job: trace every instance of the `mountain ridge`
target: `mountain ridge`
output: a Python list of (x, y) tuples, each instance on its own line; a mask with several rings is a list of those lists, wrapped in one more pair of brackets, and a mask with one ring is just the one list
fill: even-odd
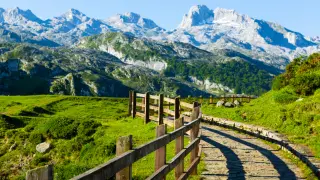
[[(72, 8), (62, 15), (46, 20), (42, 20), (35, 15), (29, 10), (22, 10), (18, 8), (4, 10), (0, 10), (0, 22), (6, 33), (0, 34), (0, 42), (12, 41), (32, 43), (44, 46), (72, 46), (85, 37), (110, 32), (117, 32), (128, 33), (137, 37), (147, 38), (159, 41), (167, 41), (188, 43), (200, 48), (214, 53), (214, 52), (224, 49), (235, 51), (274, 67), (282, 70), (291, 60), (298, 56), (311, 54), (320, 50), (319, 38), (309, 38), (300, 33), (288, 29), (278, 24), (249, 17), (248, 15), (241, 14), (234, 10), (219, 8), (212, 10), (205, 5), (198, 5), (190, 8), (189, 12), (184, 16), (178, 28), (170, 31), (166, 30), (158, 25), (150, 19), (143, 17), (136, 13), (131, 12), (112, 16), (104, 20), (90, 18), (78, 10)], [(21, 38), (11, 38), (11, 36), (17, 37)]]

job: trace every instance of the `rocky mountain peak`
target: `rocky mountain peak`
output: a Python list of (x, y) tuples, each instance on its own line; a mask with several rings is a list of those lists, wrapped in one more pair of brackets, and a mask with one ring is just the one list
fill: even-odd
[[(11, 8), (4, 11), (3, 10), (3, 15), (4, 21), (6, 21), (8, 23), (12, 23), (14, 24), (19, 23), (19, 22), (24, 20), (31, 21), (38, 23), (42, 23), (43, 21), (35, 15), (33, 14), (31, 10), (23, 10), (17, 7), (15, 8)], [(1, 9), (0, 11), (1, 13)]]
[(59, 17), (55, 18), (57, 19), (67, 21), (73, 24), (78, 25), (91, 19), (88, 17), (83, 13), (78, 10), (74, 9), (69, 9), (68, 11)]
[(144, 28), (149, 29), (158, 28), (159, 26), (153, 21), (149, 19), (141, 17), (142, 16), (138, 14), (133, 12), (129, 12), (122, 14), (118, 14), (114, 16), (109, 18), (107, 21), (112, 24), (134, 24)]
[(178, 28), (188, 28), (193, 26), (197, 26), (206, 24), (211, 23), (213, 22), (214, 14), (214, 12), (204, 5), (195, 5), (197, 6), (192, 6), (189, 11), (188, 14), (185, 14), (181, 23)]
[(243, 15), (239, 13), (232, 9), (216, 8), (214, 11), (214, 22), (217, 23), (229, 23), (233, 22), (240, 23), (244, 23), (253, 22), (253, 19), (246, 15)]

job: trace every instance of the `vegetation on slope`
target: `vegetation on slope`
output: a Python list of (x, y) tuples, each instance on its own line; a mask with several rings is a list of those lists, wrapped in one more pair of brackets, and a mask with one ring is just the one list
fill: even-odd
[(270, 89), (272, 78), (266, 71), (260, 69), (255, 66), (250, 64), (243, 61), (238, 61), (234, 60), (223, 63), (211, 63), (200, 61), (196, 62), (198, 63), (191, 64), (181, 61), (177, 61), (173, 59), (168, 63), (168, 67), (165, 71), (166, 76), (182, 76), (185, 80), (190, 76), (196, 77), (200, 80), (204, 80), (208, 79), (212, 82), (218, 83), (223, 85), (234, 89), (234, 93), (240, 94), (245, 93), (245, 94), (260, 95), (266, 92)]
[[(55, 179), (63, 180), (68, 179), (85, 171), (109, 160), (115, 156), (116, 141), (119, 136), (133, 135), (134, 147), (155, 139), (155, 123), (151, 123), (144, 125), (143, 120), (138, 118), (134, 119), (127, 117), (127, 99), (105, 98), (75, 97), (57, 96), (0, 96), (0, 134), (0, 179), (24, 179), (26, 171), (40, 166), (52, 163), (54, 164)], [(150, 154), (133, 165), (133, 175), (134, 179), (144, 179), (153, 173), (154, 169), (149, 167), (154, 167), (154, 154)], [(49, 142), (52, 146), (49, 152), (43, 154), (36, 151), (36, 145), (42, 142)], [(167, 154), (168, 160), (174, 156), (174, 142), (167, 146)], [(168, 179), (173, 179), (173, 174), (168, 175)], [(205, 165), (201, 164), (202, 169)]]
[(211, 105), (205, 105), (202, 109), (205, 114), (210, 114), (219, 117), (227, 118), (238, 121), (242, 121), (270, 128), (287, 135), (290, 140), (296, 143), (307, 145), (313, 150), (315, 155), (320, 158), (320, 75), (320, 54), (314, 54), (307, 58), (300, 58), (296, 59), (290, 64), (288, 66), (285, 73), (274, 79), (273, 86), (273, 90), (265, 94), (261, 97), (239, 108), (232, 109), (224, 108), (217, 108)]
[(235, 90), (236, 93), (243, 93), (259, 95), (271, 89), (271, 85), (272, 77), (267, 70), (263, 70), (260, 66), (248, 63), (247, 60), (240, 57), (228, 56), (228, 52), (221, 52), (211, 53), (197, 48), (188, 44), (173, 42), (161, 42), (138, 38), (126, 34), (112, 32), (85, 38), (78, 46), (82, 48), (88, 48), (107, 51), (112, 49), (119, 54), (126, 60), (141, 61), (147, 62), (152, 61), (158, 61), (167, 63), (167, 66), (163, 74), (167, 77), (179, 78), (181, 77), (188, 82), (190, 76), (195, 77), (199, 80), (203, 81), (208, 79), (211, 82), (221, 84)]

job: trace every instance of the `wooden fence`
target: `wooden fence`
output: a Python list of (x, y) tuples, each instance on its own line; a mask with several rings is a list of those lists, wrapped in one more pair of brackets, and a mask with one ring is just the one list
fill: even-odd
[[(115, 178), (118, 180), (126, 180), (132, 179), (132, 164), (151, 153), (155, 152), (155, 163), (154, 173), (150, 175), (147, 179), (157, 179), (161, 180), (165, 179), (167, 174), (173, 170), (175, 171), (175, 179), (183, 180), (187, 179), (190, 175), (197, 175), (197, 167), (200, 161), (201, 149), (199, 144), (200, 142), (200, 107), (197, 106), (198, 103), (188, 104), (189, 103), (180, 102), (179, 98), (172, 99), (166, 98), (162, 95), (156, 96), (149, 95), (149, 93), (141, 94), (131, 91), (129, 95), (129, 112), (133, 119), (136, 115), (144, 118), (145, 124), (151, 121), (155, 121), (159, 124), (156, 128), (156, 139), (136, 148), (132, 147), (132, 137), (131, 135), (119, 138), (116, 145), (116, 157), (107, 162), (87, 171), (84, 173), (72, 178), (72, 180), (102, 180)], [(175, 140), (175, 155), (168, 163), (166, 160), (166, 145)], [(190, 153), (190, 164), (186, 171), (184, 171), (184, 159)], [(191, 116), (186, 116), (180, 117), (181, 111), (187, 109), (191, 110)], [(35, 180), (39, 176), (30, 176), (36, 170), (31, 170), (27, 176), (27, 180)], [(189, 134), (190, 142), (188, 145), (184, 146), (184, 139), (187, 133)], [(174, 127), (174, 131), (167, 133), (167, 125)], [(52, 167), (48, 174), (53, 175)], [(140, 103), (136, 101), (142, 98), (142, 102)], [(189, 123), (185, 123), (185, 119), (188, 119)], [(174, 110), (170, 110), (172, 104)], [(153, 103), (149, 101), (153, 99)], [(49, 179), (53, 179), (52, 175)], [(46, 172), (46, 169), (42, 170)], [(168, 106), (168, 108), (163, 107)]]
[(249, 96), (245, 96), (229, 95), (231, 96), (227, 96), (215, 97), (211, 96), (208, 98), (203, 98), (202, 96), (196, 97), (190, 97), (189, 95), (188, 99), (194, 100), (200, 103), (201, 104), (207, 102), (205, 103), (211, 104), (215, 104), (219, 101), (222, 100), (230, 102), (235, 102), (235, 100), (239, 101), (241, 103), (250, 103), (252, 99), (254, 99), (257, 97)]
[[(183, 180), (188, 178), (191, 175), (197, 174), (197, 166), (200, 161), (201, 150), (199, 145), (200, 141), (200, 125), (201, 119), (199, 118), (200, 112), (200, 107), (197, 107), (197, 103), (190, 104), (182, 102), (181, 103), (179, 98), (172, 99), (166, 98), (162, 95), (156, 96), (151, 95), (148, 93), (142, 94), (131, 91), (129, 95), (129, 104), (128, 109), (130, 114), (134, 118), (137, 116), (144, 118), (144, 122), (156, 121), (158, 125), (156, 129), (156, 135), (157, 139), (136, 148), (132, 148), (132, 136), (122, 137), (118, 139), (117, 146), (117, 157), (111, 160), (110, 161), (73, 178), (73, 180), (106, 179), (112, 178), (115, 174), (117, 180), (132, 179), (132, 164), (142, 158), (155, 151), (155, 172), (146, 179), (165, 179), (167, 174), (171, 171), (175, 169), (175, 179)], [(168, 162), (166, 162), (166, 145), (175, 140), (175, 157)], [(182, 109), (181, 107), (192, 110), (191, 116), (179, 117)], [(185, 172), (184, 170), (184, 159), (190, 152), (190, 165)], [(185, 148), (184, 143), (184, 136), (189, 131), (190, 142)], [(167, 125), (174, 127), (174, 132), (167, 133)], [(174, 110), (163, 107), (169, 106), (169, 102), (173, 106)], [(184, 119), (190, 118), (190, 123), (185, 124)], [(136, 101), (141, 99), (141, 103)]]
[[(137, 116), (144, 118), (144, 121), (146, 124), (152, 121), (158, 122), (159, 125), (163, 124), (167, 124), (169, 126), (174, 127), (174, 120), (179, 118), (182, 112), (193, 112), (191, 111), (199, 105), (196, 101), (192, 104), (181, 102), (179, 97), (173, 99), (165, 97), (161, 94), (158, 96), (150, 95), (149, 93), (143, 94), (132, 91), (129, 94), (129, 107), (128, 111), (130, 115), (134, 118)], [(185, 121), (190, 122), (191, 120), (189, 116), (185, 116)]]

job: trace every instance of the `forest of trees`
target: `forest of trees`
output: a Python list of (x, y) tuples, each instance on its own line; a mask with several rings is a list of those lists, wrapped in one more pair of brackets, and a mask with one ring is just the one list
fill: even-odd
[(193, 76), (200, 80), (208, 79), (212, 82), (219, 83), (234, 89), (235, 93), (239, 94), (242, 93), (255, 95), (259, 95), (270, 90), (273, 77), (266, 71), (262, 70), (255, 66), (243, 61), (235, 61), (235, 60), (220, 64), (204, 62), (200, 61), (191, 65), (184, 61), (180, 61), (175, 59), (171, 59), (168, 63), (168, 67), (165, 71), (165, 75), (171, 77), (180, 76), (187, 80), (189, 76)]

